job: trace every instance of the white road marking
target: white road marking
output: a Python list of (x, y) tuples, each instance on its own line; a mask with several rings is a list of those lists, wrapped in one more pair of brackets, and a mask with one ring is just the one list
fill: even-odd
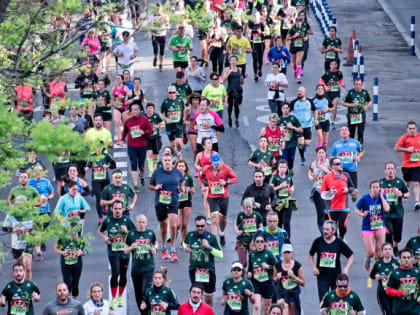
[(115, 159), (116, 158), (120, 158), (127, 157), (127, 153), (124, 151), (117, 151), (113, 153)]
[(120, 162), (116, 162), (116, 167), (119, 168), (127, 168), (127, 163), (126, 161), (122, 161)]
[(248, 116), (243, 116), (243, 120), (245, 127), (249, 127), (249, 121), (247, 117)]

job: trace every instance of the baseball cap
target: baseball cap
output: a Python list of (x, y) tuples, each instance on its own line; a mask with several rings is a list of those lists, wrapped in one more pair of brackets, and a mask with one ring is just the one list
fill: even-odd
[(234, 268), (240, 268), (242, 270), (244, 269), (242, 263), (238, 261), (236, 261), (232, 263), (231, 270)]
[(284, 244), (282, 247), (282, 253), (285, 252), (294, 252), (294, 250), (292, 244)]
[(211, 163), (214, 164), (219, 164), (221, 163), (221, 159), (220, 154), (216, 153), (213, 153), (211, 156)]

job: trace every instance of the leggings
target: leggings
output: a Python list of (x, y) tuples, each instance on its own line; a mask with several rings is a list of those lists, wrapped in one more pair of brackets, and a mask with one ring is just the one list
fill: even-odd
[(158, 51), (160, 51), (160, 56), (164, 56), (165, 44), (166, 40), (166, 36), (153, 36), (152, 38), (153, 54), (156, 55), (158, 54)]
[(228, 117), (231, 118), (233, 109), (234, 107), (235, 117), (237, 119), (239, 119), (240, 110), (239, 107), (241, 103), (240, 104), (239, 100), (232, 95), (229, 95), (228, 98)]
[(357, 135), (358, 139), (357, 140), (361, 143), (359, 144), (363, 144), (363, 137), (365, 126), (365, 122), (363, 122), (359, 124), (350, 124), (350, 122), (348, 122), (348, 126), (351, 138), (355, 138), (356, 130), (357, 127)]
[(136, 271), (132, 271), (131, 274), (132, 279), (134, 288), (136, 301), (139, 311), (143, 314), (141, 310), (140, 309), (141, 304), (143, 300), (143, 295), (146, 289), (151, 287), (152, 285), (153, 270), (149, 271), (143, 272)]
[(380, 308), (383, 315), (392, 315), (392, 304), (393, 299), (392, 296), (388, 296), (385, 292), (381, 292), (377, 291), (377, 298), (378, 304)]
[(309, 40), (303, 42), (303, 48), (304, 54), (302, 60), (302, 67), (304, 67), (304, 64), (307, 58), (309, 46)]
[(224, 59), (223, 49), (220, 47), (215, 47), (213, 46), (209, 57), (212, 63), (212, 70), (213, 72), (217, 72), (219, 75), (220, 76), (222, 75)]
[(334, 211), (328, 213), (329, 219), (337, 222), (338, 220), (339, 237), (342, 238), (343, 238), (347, 231), (347, 228), (348, 212), (344, 211)]
[(140, 147), (135, 147), (127, 146), (128, 150), (128, 155), (130, 160), (131, 166), (131, 170), (136, 172), (138, 168), (141, 171), (145, 170), (144, 169), (144, 164), (146, 157), (147, 148), (146, 146)]
[(315, 191), (313, 195), (313, 199), (315, 206), (317, 214), (317, 222), (318, 228), (321, 234), (323, 233), (323, 226), (325, 214), (324, 215), (325, 208), (326, 210), (325, 202), (321, 197), (319, 192)]
[(293, 169), (295, 155), (296, 149), (296, 147), (292, 147), (294, 148), (285, 148), (282, 152), (283, 159), (285, 159), (288, 163), (288, 169), (291, 170)]
[[(111, 272), (110, 287), (112, 288), (121, 287), (125, 287), (127, 282), (127, 271), (129, 262), (129, 258), (121, 258), (113, 256), (108, 256), (110, 265), (111, 267)], [(119, 281), (118, 279), (119, 276)]]
[(252, 45), (252, 49), (253, 67), (254, 75), (257, 75), (259, 70), (261, 70), (263, 65), (264, 44), (265, 43), (253, 43)]
[(63, 283), (64, 281), (67, 285), (72, 296), (77, 297), (79, 294), (79, 282), (81, 275), (82, 269), (82, 265), (81, 265), (77, 267), (73, 266), (62, 266), (61, 268), (63, 279)]
[(100, 206), (101, 194), (102, 192), (106, 185), (107, 186), (109, 184), (109, 180), (104, 180), (106, 181), (92, 181), (92, 190), (95, 196), (96, 200), (96, 208), (98, 216), (98, 218), (102, 218), (103, 216), (103, 209), (101, 205)]
[(283, 228), (287, 233), (290, 240), (291, 238), (291, 223), (292, 211), (291, 202), (289, 202), (289, 207), (285, 207), (279, 212), (277, 212), (278, 218), (278, 227)]
[(402, 236), (403, 223), (403, 219), (402, 217), (400, 218), (386, 218), (385, 223), (388, 230), (388, 232), (386, 235), (386, 241), (392, 243), (393, 241), (397, 243), (401, 242)]

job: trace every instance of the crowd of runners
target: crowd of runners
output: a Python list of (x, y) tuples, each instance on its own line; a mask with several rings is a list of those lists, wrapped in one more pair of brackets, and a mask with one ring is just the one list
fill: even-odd
[[(165, 55), (172, 56), (175, 82), (168, 87), (162, 105), (150, 101), (133, 69), (139, 52), (132, 29), (123, 26), (122, 16), (127, 8), (133, 27), (138, 26), (146, 6), (145, 1), (114, 1), (122, 5), (105, 21), (96, 21), (95, 10), (86, 10), (81, 20), (79, 48), (88, 54), (79, 61), (84, 67), (73, 83), (80, 92), (80, 103), (74, 102), (66, 109), (69, 81), (57, 75), (41, 87), (45, 121), (53, 125), (68, 124), (91, 144), (90, 158), (85, 161), (74, 160), (71, 152), (62, 152), (52, 165), (55, 174), (45, 177), (46, 163), (33, 151), (29, 152), (25, 166), (17, 170), (18, 185), (10, 189), (8, 202), (12, 210), (24, 202), (32, 202), (39, 216), (54, 216), (67, 231), (56, 242), (54, 250), (60, 258), (62, 280), (55, 286), (57, 298), (45, 304), (42, 314), (114, 314), (123, 306), (129, 265), (138, 313), (156, 315), (171, 314), (214, 314), (213, 305), (221, 303), (224, 315), (239, 314), (299, 315), (303, 313), (300, 293), (311, 273), (316, 277), (321, 314), (365, 314), (363, 299), (351, 289), (349, 275), (356, 249), (345, 238), (349, 213), (353, 206), (361, 220), (361, 234), (366, 253), (363, 264), (371, 279), (378, 281), (377, 296), (381, 314), (420, 315), (420, 224), (409, 240), (402, 240), (404, 210), (403, 199), (414, 199), (413, 210), (420, 211), (420, 136), (415, 120), (407, 123), (407, 132), (398, 139), (393, 150), (402, 153), (402, 179), (396, 176), (398, 162), (385, 162), (384, 173), (371, 180), (358, 173), (358, 165), (363, 162), (366, 112), (373, 102), (359, 77), (346, 92), (339, 57), (344, 48), (333, 25), (321, 45), (321, 53), (325, 55), (324, 74), (309, 89), (315, 91), (314, 97), (301, 85), (294, 100), (287, 99), (288, 79), (302, 84), (309, 45), (308, 37), (313, 33), (308, 16), (309, 0), (256, 1), (176, 1), (155, 6), (152, 14), (146, 17), (153, 47), (153, 67), (162, 72)], [(233, 222), (228, 222), (230, 186), (240, 181), (252, 181), (236, 173), (223, 159), (223, 148), (219, 143), (226, 128), (239, 128), (244, 79), (263, 80), (270, 112), (267, 125), (260, 130), (257, 150), (244, 160), (253, 170), (252, 182), (243, 193), (240, 211)], [(43, 261), (46, 244), (32, 244), (28, 235), (36, 235), (37, 228), (30, 217), (13, 210), (3, 219), (3, 230), (10, 233), (13, 260), (12, 279), (1, 292), (0, 305), (7, 307), (7, 314), (34, 314), (33, 302), (39, 302), (42, 294), (32, 279), (32, 259)], [(299, 202), (295, 198), (294, 169), (296, 150), (300, 157), (300, 164), (308, 167), (307, 178), (314, 184), (309, 196), (313, 202), (320, 234), (308, 248), (309, 272), (293, 257), (296, 232), (291, 230), (291, 220)], [(91, 283), (86, 303), (79, 293), (79, 284), (88, 247), (83, 231), (85, 220), (93, 220), (92, 208), (97, 209), (98, 235), (104, 241), (111, 270), (110, 284)], [(190, 299), (182, 304), (169, 284), (171, 265), (156, 269), (155, 256), (188, 266)], [(37, 88), (22, 81), (16, 88), (15, 108), (24, 119), (33, 120)], [(231, 276), (218, 288), (215, 277), (227, 277), (216, 272), (215, 260), (223, 260), (223, 251), (237, 251), (237, 260), (231, 262)], [(130, 183), (123, 183), (123, 171), (117, 168), (111, 150), (126, 143), (130, 169)], [(175, 25), (170, 24), (170, 14), (184, 15), (188, 6), (206, 17), (198, 26), (185, 19)], [(141, 186), (155, 193), (154, 205), (141, 205), (148, 213), (138, 213)], [(339, 103), (347, 109), (347, 124), (336, 130), (335, 120)], [(195, 193), (202, 199), (202, 214), (190, 219)], [(358, 192), (360, 179), (370, 182), (369, 192)], [(316, 161), (306, 162), (305, 151), (316, 149)], [(177, 249), (189, 253), (189, 261), (178, 261)], [(147, 219), (156, 215), (158, 228), (149, 228)], [(329, 132), (337, 130), (339, 141), (329, 143)], [(236, 238), (235, 248), (226, 248), (226, 237)], [(224, 234), (228, 223), (233, 225), (236, 236)], [(170, 146), (162, 147), (161, 131), (167, 135)], [(192, 159), (186, 159), (185, 148), (191, 145)], [(263, 64), (271, 64), (271, 72), (262, 74)], [(247, 67), (246, 53), (252, 54), (252, 67)], [(109, 284), (111, 295), (106, 300), (104, 290)], [(195, 34), (201, 47), (192, 47)], [(221, 300), (214, 301), (215, 291), (221, 292)], [(314, 129), (317, 144), (310, 146)], [(93, 195), (96, 202), (90, 203), (84, 197)], [(226, 106), (228, 119), (223, 119)], [(98, 7), (102, 1), (93, 1)]]

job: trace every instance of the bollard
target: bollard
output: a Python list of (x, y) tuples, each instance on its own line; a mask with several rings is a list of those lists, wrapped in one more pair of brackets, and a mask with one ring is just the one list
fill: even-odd
[(354, 56), (353, 61), (353, 72), (352, 70), (353, 77), (353, 81), (357, 78), (358, 74), (358, 69), (357, 58), (358, 57)]
[(361, 53), (360, 55), (360, 59), (359, 57), (360, 62), (359, 67), (359, 76), (363, 83), (365, 78), (364, 60), (364, 57)]
[(415, 48), (415, 16), (411, 16), (410, 34), (410, 53), (413, 57), (414, 56), (416, 55)]
[(374, 77), (373, 94), (373, 121), (377, 121), (378, 119), (378, 78), (376, 77)]
[(332, 21), (332, 25), (330, 26), (334, 26), (337, 27), (337, 22), (336, 17), (333, 16)]

